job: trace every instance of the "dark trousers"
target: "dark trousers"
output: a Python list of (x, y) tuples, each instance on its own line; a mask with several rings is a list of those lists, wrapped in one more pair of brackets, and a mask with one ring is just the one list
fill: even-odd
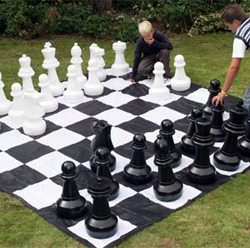
[(152, 76), (154, 68), (154, 64), (159, 61), (163, 63), (165, 72), (164, 77), (167, 78), (171, 78), (169, 65), (170, 57), (170, 51), (167, 49), (162, 49), (156, 54), (149, 55), (143, 58), (140, 63), (138, 67), (137, 74), (138, 77), (143, 76)]

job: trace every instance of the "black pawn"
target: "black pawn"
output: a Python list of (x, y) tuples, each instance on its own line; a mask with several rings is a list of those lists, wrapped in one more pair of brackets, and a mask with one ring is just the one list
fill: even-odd
[(213, 112), (211, 119), (212, 124), (210, 133), (212, 134), (215, 142), (220, 142), (224, 141), (226, 134), (222, 127), (223, 123), (223, 113), (225, 109), (224, 108), (221, 104), (216, 105), (218, 106), (213, 105), (212, 108), (212, 114)]
[(175, 132), (172, 121), (167, 119), (162, 121), (160, 130), (160, 134), (167, 142), (169, 147), (170, 153), (171, 156), (173, 160), (172, 165), (171, 163), (172, 168), (174, 168), (180, 165), (182, 156), (180, 151), (176, 149), (173, 139), (173, 136)]
[(203, 111), (205, 116), (210, 117), (211, 117), (212, 113), (212, 101), (213, 97), (219, 94), (221, 90), (220, 87), (220, 81), (216, 79), (210, 81), (210, 87), (208, 89), (209, 93), (210, 91), (209, 97), (205, 105), (202, 106)]
[(243, 101), (241, 100), (236, 106), (236, 107), (230, 110), (230, 116), (229, 120), (224, 123), (223, 127), (224, 129), (227, 134), (225, 140), (225, 141), (221, 149), (215, 152), (214, 157), (214, 165), (220, 169), (228, 171), (234, 171), (238, 169), (239, 167), (240, 161), (240, 157), (237, 145), (238, 140), (238, 137), (245, 134), (245, 127), (244, 123), (248, 115), (248, 111), (241, 105), (243, 105)]
[(238, 142), (238, 146), (241, 157), (242, 160), (248, 162), (250, 161), (250, 118), (248, 118), (246, 125), (246, 135), (240, 138)]
[(111, 183), (111, 179), (105, 177), (101, 178), (97, 177), (99, 178), (94, 178), (89, 181), (88, 191), (90, 195), (91, 195), (93, 199), (93, 203), (92, 208), (90, 215), (86, 218), (85, 223), (86, 228), (87, 232), (91, 237), (99, 239), (103, 239), (108, 238), (112, 236), (116, 233), (118, 220), (116, 216), (112, 213), (111, 213), (108, 201), (109, 194), (111, 189), (110, 187)]
[(191, 155), (195, 154), (195, 147), (191, 140), (195, 132), (195, 121), (200, 118), (202, 117), (202, 110), (199, 108), (194, 108), (193, 110), (192, 108), (191, 114), (188, 119), (190, 123), (187, 132), (187, 134), (182, 137), (181, 142), (181, 150), (186, 153)]
[(182, 182), (178, 179), (176, 179), (172, 169), (171, 165), (173, 161), (170, 155), (169, 150), (168, 144), (164, 138), (158, 135), (155, 143), (156, 153), (154, 162), (157, 167), (158, 165), (158, 181), (153, 185), (155, 195), (158, 200), (166, 202), (176, 200), (182, 196), (183, 190), (183, 186)]
[(70, 218), (74, 219), (75, 218), (80, 217), (87, 213), (88, 209), (87, 208), (87, 203), (85, 199), (81, 196), (80, 195), (78, 191), (75, 179), (77, 178), (76, 167), (74, 163), (70, 161), (67, 161), (62, 164), (62, 171), (61, 178), (64, 180), (63, 191), (61, 196), (56, 203), (56, 206), (57, 212), (61, 217), (66, 218)]
[(110, 171), (109, 165), (110, 161), (110, 157), (109, 154), (110, 154), (109, 150), (105, 147), (100, 147), (96, 149), (95, 153), (95, 157), (93, 161), (97, 169), (96, 173), (96, 177), (106, 177), (110, 179), (111, 181), (111, 191), (109, 196), (109, 200), (113, 200), (114, 199), (118, 196), (119, 192), (119, 186), (118, 182), (113, 179), (111, 174)]
[(148, 182), (151, 178), (151, 169), (146, 163), (145, 157), (144, 155), (144, 151), (147, 147), (146, 146), (146, 139), (144, 135), (142, 134), (135, 134), (133, 139), (132, 148), (134, 150), (132, 156), (130, 163), (124, 167), (123, 173), (125, 180), (133, 184), (142, 184)]
[(216, 171), (214, 167), (210, 162), (209, 155), (209, 147), (211, 147), (214, 143), (213, 137), (210, 133), (211, 125), (211, 120), (205, 117), (203, 117), (197, 120), (196, 121), (196, 132), (193, 137), (192, 141), (196, 148), (194, 162), (188, 166), (188, 175), (191, 182), (202, 184), (208, 184), (214, 182), (216, 178)]
[[(110, 157), (111, 161), (109, 167), (110, 165), (110, 170), (112, 171), (115, 169), (116, 165), (116, 160), (115, 156), (111, 154), (111, 151), (114, 149), (111, 138), (111, 128), (112, 126), (108, 124), (108, 122), (104, 120), (96, 120), (92, 122), (92, 127), (91, 125), (92, 130), (95, 135), (91, 142), (91, 149), (94, 153), (97, 147), (105, 147), (109, 149), (110, 153)], [(93, 164), (94, 154), (90, 157), (90, 162), (91, 170), (94, 172), (96, 172), (96, 166)]]

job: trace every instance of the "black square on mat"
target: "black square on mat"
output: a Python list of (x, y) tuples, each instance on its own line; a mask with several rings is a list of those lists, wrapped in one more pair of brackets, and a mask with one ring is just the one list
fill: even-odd
[(139, 133), (143, 133), (143, 134), (147, 132), (152, 132), (160, 128), (157, 124), (151, 122), (140, 117), (137, 117), (127, 122), (123, 122), (123, 123), (117, 126), (118, 127), (129, 132), (134, 134)]
[(190, 123), (188, 117), (189, 116), (187, 116), (183, 118), (178, 120), (173, 123), (175, 129), (183, 132), (186, 133), (188, 129)]
[(148, 94), (149, 88), (146, 86), (142, 84), (138, 83), (134, 83), (120, 91), (122, 92), (122, 93), (131, 95), (132, 96), (136, 97), (140, 97), (144, 96)]
[(191, 83), (191, 85), (189, 89), (185, 91), (176, 91), (172, 89), (171, 85), (166, 86), (170, 89), (170, 93), (176, 94), (177, 95), (186, 96), (190, 94), (191, 93), (192, 93), (202, 87), (196, 84)]
[(12, 130), (12, 128), (11, 128), (4, 123), (2, 122), (0, 122), (0, 134), (3, 133), (7, 132)]
[(1, 189), (9, 193), (12, 193), (17, 190), (20, 190), (28, 186), (42, 181), (46, 179), (46, 177), (40, 173), (25, 165), (22, 165), (10, 171), (6, 171), (6, 172), (0, 174), (0, 183)]
[(90, 96), (86, 94), (84, 94), (88, 97), (90, 97), (94, 99), (108, 95), (113, 92), (115, 92), (115, 90), (112, 90), (108, 88), (104, 87), (104, 91), (101, 95), (95, 96)]
[(141, 99), (135, 99), (117, 108), (123, 110), (134, 115), (141, 115), (159, 106), (158, 104), (150, 103), (152, 102), (147, 102)]
[(61, 103), (58, 104), (58, 109), (57, 110), (50, 113), (46, 113), (44, 117), (47, 117), (55, 114), (69, 107), (67, 107), (67, 106)]
[(38, 158), (53, 151), (54, 151), (51, 147), (41, 144), (35, 141), (31, 141), (21, 145), (11, 148), (5, 152), (7, 153), (16, 159), (22, 162), (22, 163), (26, 163)]

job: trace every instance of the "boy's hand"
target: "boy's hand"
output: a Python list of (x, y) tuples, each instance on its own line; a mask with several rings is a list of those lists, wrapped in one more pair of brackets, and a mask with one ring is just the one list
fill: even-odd
[(136, 82), (133, 78), (130, 78), (126, 80), (129, 81), (133, 83), (137, 83)]
[(213, 97), (212, 99), (212, 103), (216, 106), (218, 106), (219, 102), (222, 106), (223, 105), (225, 96), (225, 94), (221, 93), (219, 93), (219, 94)]

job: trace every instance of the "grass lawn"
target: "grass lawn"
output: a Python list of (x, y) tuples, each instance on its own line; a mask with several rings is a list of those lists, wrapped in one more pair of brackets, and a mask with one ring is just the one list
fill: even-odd
[[(236, 176), (229, 182), (221, 186), (214, 191), (198, 199), (189, 206), (174, 213), (167, 218), (147, 228), (124, 241), (119, 247), (134, 247), (138, 248), (151, 247), (178, 248), (221, 247), (250, 247), (250, 174), (246, 173)], [(85, 247), (66, 235), (27, 208), (20, 202), (0, 191), (0, 247), (58, 247), (62, 248), (71, 247)], [(232, 33), (214, 34), (191, 38), (181, 35), (171, 37), (174, 47), (171, 57), (171, 68), (174, 73), (173, 61), (175, 55), (180, 54), (184, 55), (186, 63), (186, 72), (193, 82), (208, 87), (210, 79), (218, 79), (223, 83), (231, 59), (232, 41)], [(36, 85), (39, 74), (47, 72), (41, 66), (43, 59), (41, 50), (47, 40), (32, 40), (28, 41), (0, 38), (0, 67), (7, 97), (10, 98), (10, 87), (13, 82), (21, 82), (17, 75), (19, 68), (18, 59), (24, 54), (32, 58), (32, 66), (36, 73), (33, 80)], [(112, 49), (112, 41), (96, 41), (79, 37), (58, 37), (50, 40), (57, 50), (56, 56), (60, 63), (57, 71), (60, 79), (66, 79), (66, 70), (71, 58), (70, 49), (76, 41), (83, 49), (83, 71), (87, 72), (87, 63), (89, 56), (88, 46), (95, 41), (100, 47), (105, 48), (105, 54), (106, 67), (110, 67), (114, 60), (114, 53)], [(243, 60), (239, 74), (231, 89), (230, 94), (241, 97), (244, 93), (248, 83), (250, 63), (249, 54), (245, 54), (247, 58)], [(134, 53), (134, 44), (129, 44), (125, 55), (128, 63), (132, 66)]]

